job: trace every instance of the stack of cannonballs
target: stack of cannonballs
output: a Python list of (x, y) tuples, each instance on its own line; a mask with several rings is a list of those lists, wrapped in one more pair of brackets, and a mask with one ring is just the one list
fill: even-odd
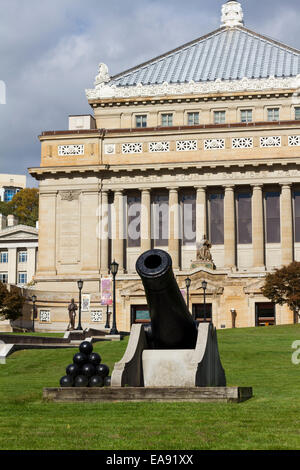
[(93, 352), (93, 347), (91, 343), (87, 341), (85, 341), (79, 345), (79, 353), (76, 353), (73, 358), (73, 363), (66, 367), (66, 373), (67, 375), (61, 378), (60, 383), (60, 387), (99, 387), (110, 386), (111, 382), (111, 377), (109, 377), (109, 369), (107, 365), (101, 363), (101, 356), (97, 353)]

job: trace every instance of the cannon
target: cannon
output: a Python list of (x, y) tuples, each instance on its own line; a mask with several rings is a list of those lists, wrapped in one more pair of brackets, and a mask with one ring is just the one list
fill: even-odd
[(197, 327), (187, 307), (175, 278), (172, 267), (172, 260), (169, 254), (161, 250), (151, 250), (142, 254), (138, 259), (136, 263), (136, 269), (143, 283), (151, 318), (151, 327), (146, 328), (146, 333), (149, 345), (153, 349), (194, 349), (197, 341)]
[(150, 313), (151, 325), (133, 324), (131, 330), (128, 346), (122, 359), (115, 364), (111, 379), (111, 387), (185, 387), (226, 387), (225, 373), (221, 363), (218, 349), (216, 329), (212, 323), (204, 323), (197, 325), (187, 307), (175, 278), (172, 267), (172, 260), (169, 254), (164, 250), (148, 250), (140, 256), (136, 263), (136, 269), (142, 281)]

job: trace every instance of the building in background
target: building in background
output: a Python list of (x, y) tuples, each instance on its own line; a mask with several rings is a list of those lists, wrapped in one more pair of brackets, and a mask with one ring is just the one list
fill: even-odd
[[(293, 322), (293, 314), (284, 306), (272, 305), (260, 292), (266, 273), (300, 258), (300, 51), (245, 28), (242, 7), (238, 1), (230, 1), (223, 4), (220, 28), (174, 50), (110, 78), (107, 66), (101, 63), (94, 88), (86, 92), (94, 117), (71, 116), (69, 130), (43, 132), (41, 136), (41, 167), (30, 169), (30, 174), (40, 182), (39, 259), (35, 278), (39, 309), (44, 312), (47, 305), (47, 326), (56, 330), (67, 325), (67, 304), (77, 293), (77, 279), (84, 280), (83, 294), (90, 296), (90, 309), (83, 314), (82, 322), (85, 327), (97, 320), (103, 326), (106, 317), (92, 313), (100, 310), (100, 282), (108, 276), (110, 262), (114, 259), (119, 263), (117, 282), (117, 325), (119, 330), (129, 331), (133, 322), (147, 320), (147, 307), (142, 284), (135, 270), (136, 258), (151, 246), (169, 251), (180, 288), (184, 289), (186, 276), (191, 277), (190, 300), (195, 317), (203, 319), (204, 313), (202, 280), (208, 281), (206, 310), (217, 328), (232, 327), (234, 315), (237, 328), (265, 324), (284, 324)], [(198, 244), (204, 235), (211, 241), (214, 267), (195, 265)], [(132, 224), (137, 228), (138, 237), (128, 229)]]
[(0, 201), (4, 202), (8, 202), (12, 200), (13, 196), (22, 189), (26, 189), (26, 176), (24, 175), (2, 174), (0, 174)]
[(37, 264), (38, 242), (38, 229), (33, 227), (19, 224), (17, 218), (12, 215), (6, 217), (0, 214), (0, 281), (4, 283), (25, 287), (27, 284), (31, 283), (35, 274)]

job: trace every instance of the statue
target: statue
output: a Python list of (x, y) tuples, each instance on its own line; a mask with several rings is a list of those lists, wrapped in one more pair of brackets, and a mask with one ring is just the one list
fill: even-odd
[(102, 63), (99, 64), (99, 69), (98, 74), (95, 79), (95, 86), (100, 85), (104, 83), (108, 83), (110, 81), (110, 77), (108, 72), (108, 68), (106, 64)]
[(75, 328), (75, 323), (76, 311), (78, 308), (76, 304), (75, 303), (74, 299), (71, 299), (71, 302), (68, 307), (69, 317), (69, 324), (67, 330), (67, 331), (74, 330)]
[(212, 256), (210, 250), (212, 246), (209, 240), (208, 241), (206, 235), (203, 235), (203, 238), (200, 244), (197, 244), (197, 260), (200, 261), (208, 261), (212, 262)]

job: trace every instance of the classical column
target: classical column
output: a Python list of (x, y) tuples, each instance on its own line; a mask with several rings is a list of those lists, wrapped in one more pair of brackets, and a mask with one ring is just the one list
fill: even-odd
[(234, 186), (225, 186), (224, 209), (224, 266), (227, 268), (232, 268), (236, 266), (236, 237), (235, 214), (235, 205)]
[(199, 187), (195, 187), (196, 191), (196, 243), (200, 243), (202, 240), (204, 235), (208, 236), (207, 229), (207, 221), (206, 198), (206, 187), (203, 186)]
[(81, 268), (82, 272), (98, 274), (100, 266), (99, 260), (100, 256), (99, 242), (97, 238), (98, 223), (99, 221), (98, 217), (99, 205), (99, 190), (91, 191), (87, 191), (83, 190), (81, 197)]
[(11, 284), (17, 284), (17, 248), (9, 248), (8, 251), (8, 283)]
[(124, 272), (124, 241), (125, 237), (124, 232), (124, 209), (123, 190), (116, 190), (114, 194), (114, 200), (113, 223), (114, 227), (113, 238), (113, 257), (115, 261), (119, 264), (119, 271), (120, 273)]
[(264, 245), (264, 229), (263, 206), (263, 198), (262, 185), (253, 185), (252, 204), (252, 235), (253, 257), (253, 268), (265, 268)]
[(291, 184), (282, 184), (281, 199), (281, 245), (282, 265), (286, 265), (290, 264), (293, 260), (293, 227), (292, 204), (292, 197)]
[(168, 245), (169, 253), (172, 259), (173, 265), (173, 269), (179, 269), (179, 245), (180, 247), (179, 240), (179, 201), (178, 188), (169, 188), (169, 243)]
[(35, 247), (31, 247), (27, 249), (27, 281), (28, 283), (31, 282), (35, 274), (36, 266), (36, 252), (37, 248)]
[(38, 273), (52, 275), (56, 275), (56, 261), (57, 245), (56, 247), (57, 240), (56, 236), (57, 226), (57, 192), (49, 193), (45, 193), (41, 191), (39, 199), (39, 246), (38, 269)]
[(142, 253), (151, 249), (151, 194), (150, 189), (143, 188), (141, 191), (141, 253)]
[(100, 237), (101, 255), (100, 266), (101, 274), (106, 275), (108, 272), (108, 268), (109, 246), (109, 227), (108, 204), (108, 191), (103, 190), (101, 196), (101, 206)]

